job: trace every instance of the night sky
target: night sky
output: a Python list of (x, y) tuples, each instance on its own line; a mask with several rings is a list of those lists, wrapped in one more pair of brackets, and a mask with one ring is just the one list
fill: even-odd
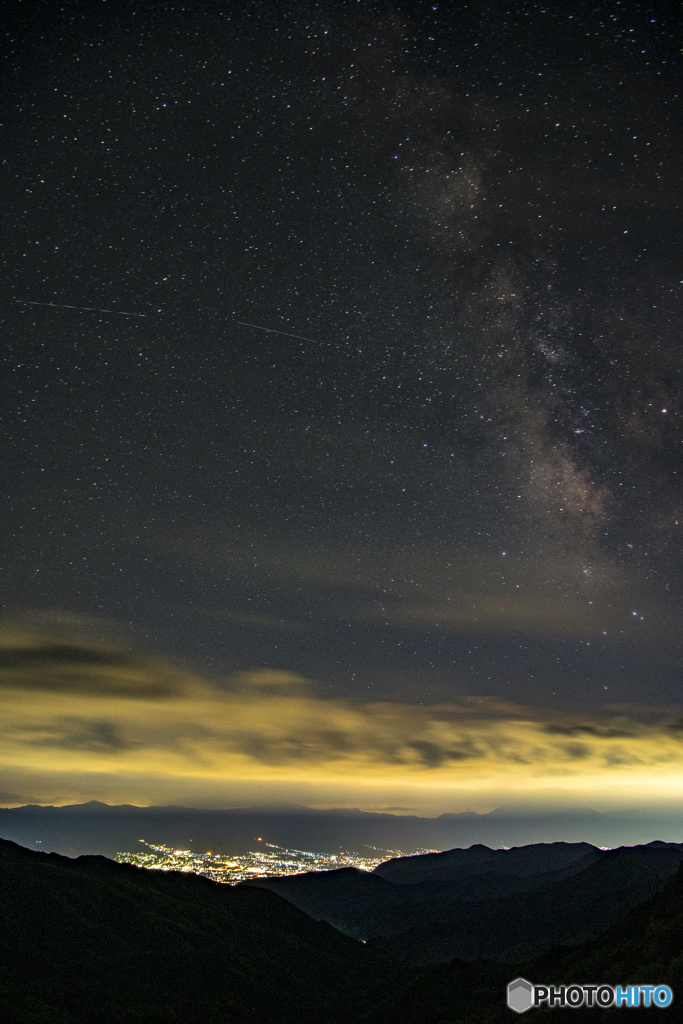
[(3, 626), (0, 669), (6, 696), (0, 800), (6, 804), (97, 799), (221, 806), (260, 801), (437, 812), (524, 798), (591, 803), (674, 799), (683, 780), (681, 613), (683, 609), (683, 450), (681, 25), (666, 6), (631, 3), (197, 3), (42, 3), (9, 5), (3, 59), (2, 259)]

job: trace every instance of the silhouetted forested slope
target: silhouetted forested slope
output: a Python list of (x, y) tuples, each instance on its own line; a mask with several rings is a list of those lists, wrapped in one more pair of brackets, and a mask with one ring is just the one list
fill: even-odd
[[(602, 857), (604, 853), (586, 844), (576, 844), (577, 851), (569, 844), (552, 844), (538, 854), (538, 847), (530, 847), (527, 860), (519, 856), (522, 850), (494, 851), (482, 846), (467, 850), (455, 850), (440, 854), (419, 856), (387, 862), (370, 874), (351, 867), (331, 872), (252, 880), (243, 884), (270, 888), (316, 919), (325, 920), (353, 938), (368, 939), (372, 937), (397, 935), (410, 927), (424, 926), (432, 929), (439, 923), (447, 924), (463, 913), (461, 904), (509, 897), (551, 888)], [(404, 873), (408, 878), (437, 876), (444, 879), (403, 884), (400, 879)], [(494, 854), (511, 855), (508, 874), (505, 863), (494, 858)], [(560, 865), (551, 870), (535, 870), (541, 862), (547, 866)], [(399, 872), (382, 870), (395, 864), (399, 866)], [(422, 871), (419, 862), (423, 860), (428, 862)]]
[[(555, 947), (530, 962), (511, 964), (455, 960), (418, 971), (385, 959), (326, 924), (316, 922), (275, 894), (252, 887), (223, 887), (196, 876), (149, 871), (95, 857), (70, 859), (37, 853), (0, 840), (0, 1021), (4, 1024), (270, 1024), (500, 1024), (513, 1018), (505, 1003), (507, 982), (521, 973), (534, 983), (670, 984), (683, 999), (683, 872), (681, 868), (665, 888), (593, 941), (569, 947)], [(655, 884), (657, 863), (662, 874), (681, 851), (663, 845), (614, 851), (554, 887), (556, 918), (577, 912), (585, 895)], [(510, 900), (489, 900), (489, 937), (507, 928)], [(554, 1010), (554, 1021), (613, 1020), (612, 1011)], [(670, 1010), (627, 1010), (629, 1021), (647, 1012), (663, 1022), (683, 1020), (677, 1000)], [(365, 876), (365, 893), (404, 889), (379, 877)], [(528, 902), (540, 901), (539, 919), (551, 920), (547, 892), (528, 892)], [(531, 1016), (545, 1018), (545, 1010), (535, 1009)]]
[(362, 946), (325, 924), (317, 923), (273, 893), (253, 889), (222, 886), (196, 876), (149, 871), (95, 857), (83, 857), (73, 861), (55, 854), (39, 854), (0, 840), (0, 1021), (4, 1024), (181, 1024), (245, 1024), (253, 1022), (349, 1021), (393, 981), (397, 970), (378, 961)]
[[(272, 889), (317, 920), (324, 920), (353, 937), (367, 940), (367, 947), (398, 961), (421, 967), (458, 958), (469, 960), (488, 958), (510, 963), (540, 953), (554, 942), (578, 940), (595, 934), (665, 885), (683, 858), (683, 846), (658, 843), (642, 846), (602, 852), (581, 843), (575, 852), (569, 843), (502, 851), (479, 848), (396, 861), (396, 868), (367, 875), (354, 869), (281, 878), (268, 878), (242, 884)], [(449, 880), (403, 884), (389, 879), (431, 876)], [(458, 862), (464, 875), (456, 881)]]
[(668, 984), (674, 991), (674, 1002), (666, 1009), (588, 1009), (534, 1008), (520, 1020), (529, 1021), (542, 1020), (559, 1024), (586, 1024), (643, 1020), (674, 1024), (683, 1020), (683, 869), (681, 865), (664, 890), (633, 909), (623, 918), (592, 941), (570, 946), (556, 946), (543, 955), (525, 963), (507, 966), (488, 962), (466, 963), (457, 960), (430, 968), (413, 978), (378, 1006), (369, 1009), (359, 1020), (359, 1024), (453, 1024), (500, 1024), (519, 1018), (505, 1007), (506, 983), (520, 975), (537, 984)]
[(394, 858), (379, 865), (373, 873), (391, 881), (403, 884), (429, 882), (459, 881), (485, 872), (524, 877), (560, 869), (571, 869), (576, 862), (589, 855), (599, 858), (602, 851), (588, 843), (576, 843), (556, 842), (552, 843), (540, 843), (507, 849), (492, 849), (481, 844), (424, 855)]

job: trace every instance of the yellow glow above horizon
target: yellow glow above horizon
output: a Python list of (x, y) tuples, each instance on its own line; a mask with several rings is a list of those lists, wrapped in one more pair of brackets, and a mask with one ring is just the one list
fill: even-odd
[(265, 803), (298, 801), (314, 806), (386, 806), (387, 802), (420, 814), (469, 808), (485, 809), (504, 801), (545, 800), (565, 803), (601, 800), (619, 804), (676, 799), (683, 791), (683, 732), (678, 709), (615, 708), (608, 716), (581, 716), (507, 704), (492, 698), (462, 698), (445, 705), (412, 705), (395, 702), (362, 703), (318, 698), (311, 682), (289, 672), (263, 669), (238, 674), (220, 686), (138, 654), (87, 642), (56, 643), (52, 638), (14, 629), (2, 634), (0, 761), (7, 804), (98, 799), (145, 804), (161, 800), (215, 806), (220, 799)]

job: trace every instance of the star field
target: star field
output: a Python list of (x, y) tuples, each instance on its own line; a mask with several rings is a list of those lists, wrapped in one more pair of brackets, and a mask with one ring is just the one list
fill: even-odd
[(478, 697), (576, 714), (676, 705), (681, 693), (683, 362), (681, 354), (680, 21), (660, 7), (638, 4), (457, 5), (422, 3), (204, 5), (71, 3), (12, 9), (5, 52), (3, 265), (4, 618), (58, 642), (110, 642), (168, 660), (221, 686), (241, 672), (284, 672), (312, 680), (321, 699), (433, 704)]

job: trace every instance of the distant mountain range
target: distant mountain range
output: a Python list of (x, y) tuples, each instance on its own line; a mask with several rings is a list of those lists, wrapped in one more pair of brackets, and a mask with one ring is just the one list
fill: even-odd
[[(597, 929), (603, 914), (614, 915), (639, 892), (658, 890), (592, 941), (548, 948), (539, 958), (513, 964), (455, 959), (422, 969), (415, 954), (420, 940), (430, 942), (427, 917), (408, 940), (362, 943), (309, 916), (275, 893), (255, 886), (222, 886), (196, 876), (145, 870), (89, 855), (73, 861), (55, 854), (41, 854), (0, 839), (0, 1020), (5, 1024), (251, 1024), (496, 1024), (512, 1019), (505, 1005), (506, 983), (520, 973), (536, 982), (666, 983), (675, 987), (683, 982), (683, 869), (675, 869), (683, 857), (683, 848), (664, 844), (602, 853), (583, 844), (557, 844), (504, 851), (477, 848), (390, 862), (365, 879), (360, 900), (354, 870), (321, 875), (343, 906), (363, 920), (362, 902), (369, 902), (372, 915), (398, 923), (393, 904), (374, 894), (403, 892), (405, 920), (437, 905), (435, 886), (451, 890), (433, 930), (437, 933), (468, 905), (479, 923), (473, 928), (460, 921), (446, 936), (471, 928), (482, 948), (514, 940), (519, 949), (538, 928), (547, 947), (551, 941)], [(610, 1020), (610, 1011), (553, 1010), (553, 1020)], [(514, 920), (523, 899), (528, 909), (520, 923)], [(662, 1020), (681, 1020), (675, 1009)]]
[(94, 801), (84, 804), (61, 807), (26, 806), (0, 809), (0, 836), (25, 846), (68, 855), (99, 854), (112, 857), (118, 852), (138, 849), (138, 840), (203, 852), (242, 854), (254, 848), (255, 836), (287, 848), (337, 853), (342, 849), (370, 854), (373, 847), (391, 857), (390, 851), (444, 850), (481, 844), (494, 848), (563, 841), (568, 843), (587, 842), (602, 848), (641, 844), (657, 839), (673, 842), (683, 842), (683, 827), (680, 816), (650, 815), (625, 812), (601, 813), (583, 808), (550, 813), (524, 813), (502, 808), (487, 814), (471, 813), (443, 814), (435, 818), (340, 809), (320, 810), (298, 807), (203, 810), (181, 807), (111, 806)]

